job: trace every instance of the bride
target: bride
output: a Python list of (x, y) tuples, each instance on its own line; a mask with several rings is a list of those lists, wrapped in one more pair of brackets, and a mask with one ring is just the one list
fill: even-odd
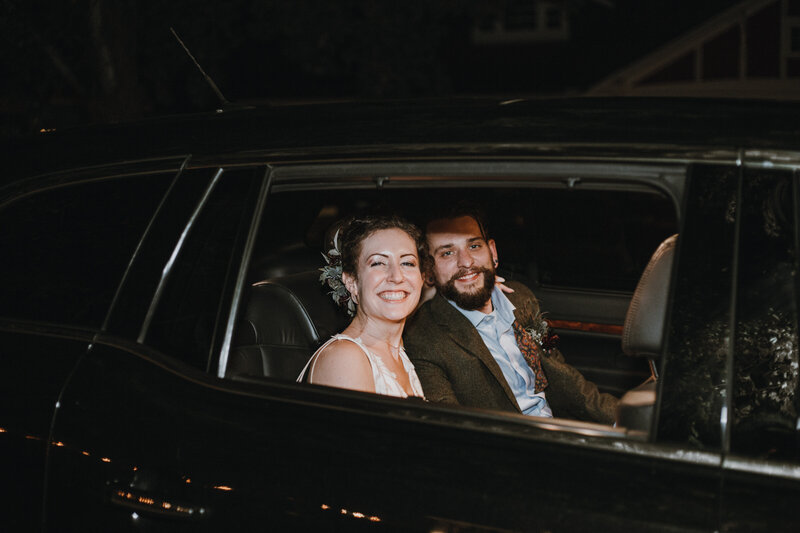
[(334, 246), (326, 256), (327, 266), (323, 267), (320, 279), (331, 287), (333, 299), (354, 317), (349, 326), (322, 345), (314, 354), (298, 378), (298, 382), (305, 380), (312, 383), (402, 397), (424, 396), (418, 377), (403, 348), (402, 335), (407, 317), (413, 313), (419, 301), (423, 282), (421, 264), (423, 242), (419, 228), (397, 216), (368, 216), (349, 219), (342, 225), (334, 238)]

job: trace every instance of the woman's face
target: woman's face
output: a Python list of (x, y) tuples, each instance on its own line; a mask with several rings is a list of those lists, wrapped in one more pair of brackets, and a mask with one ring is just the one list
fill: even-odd
[(371, 317), (394, 321), (402, 321), (413, 312), (419, 300), (422, 284), (418, 252), (414, 241), (405, 231), (395, 228), (376, 231), (363, 241), (357, 263), (357, 280), (345, 272), (343, 278), (348, 289), (359, 304), (359, 312)]

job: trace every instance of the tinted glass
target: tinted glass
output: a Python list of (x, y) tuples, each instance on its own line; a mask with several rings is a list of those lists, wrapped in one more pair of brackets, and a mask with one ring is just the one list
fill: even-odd
[(3, 281), (0, 291), (0, 316), (5, 316), (94, 327), (101, 324), (122, 275), (143, 232), (172, 178), (171, 174), (120, 178), (52, 189), (19, 199), (0, 209), (0, 277)]
[(737, 167), (698, 166), (691, 169), (685, 204), (686, 214), (679, 238), (676, 263), (677, 273), (670, 327), (668, 333), (666, 360), (662, 361), (661, 386), (662, 390), (661, 415), (659, 419), (659, 439), (708, 448), (719, 448), (722, 442), (720, 421), (725, 395), (725, 375), (727, 356), (730, 350), (730, 322), (732, 285), (732, 270), (737, 197), (739, 180)]
[(734, 373), (732, 450), (764, 457), (797, 457), (798, 444), (795, 439), (798, 410), (798, 340), (796, 299), (797, 295), (797, 243), (793, 183), (789, 172), (757, 170), (748, 173), (743, 185), (737, 299), (737, 315), (734, 350)]
[(233, 283), (237, 274), (243, 243), (249, 228), (258, 187), (265, 171), (250, 169), (223, 173), (199, 215), (191, 226), (167, 279), (166, 284), (146, 337), (146, 343), (202, 369), (206, 370), (213, 349), (220, 339), (214, 335), (220, 316), (225, 317)]
[(144, 321), (163, 276), (164, 267), (169, 261), (189, 221), (218, 171), (217, 168), (185, 169), (176, 176), (146, 233), (114, 303), (104, 329), (112, 333), (130, 339), (139, 339)]

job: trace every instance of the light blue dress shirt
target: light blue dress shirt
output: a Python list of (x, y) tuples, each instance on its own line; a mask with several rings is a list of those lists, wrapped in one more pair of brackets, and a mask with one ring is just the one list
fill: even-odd
[(491, 296), (493, 312), (486, 314), (478, 310), (465, 310), (459, 307), (453, 301), (447, 300), (475, 326), (484, 342), (501, 369), (512, 391), (523, 414), (531, 416), (552, 417), (552, 412), (547, 402), (544, 392), (535, 393), (535, 375), (525, 360), (517, 344), (513, 329), (515, 307), (500, 289), (495, 287)]

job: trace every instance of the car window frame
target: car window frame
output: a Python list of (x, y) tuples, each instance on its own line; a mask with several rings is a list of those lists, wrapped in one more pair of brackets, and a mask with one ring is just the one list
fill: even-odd
[[(268, 165), (257, 163), (246, 165), (198, 165), (188, 156), (177, 173), (159, 208), (153, 216), (147, 232), (142, 236), (136, 256), (132, 258), (125, 277), (119, 286), (116, 298), (124, 298), (135, 301), (136, 305), (130, 309), (113, 307), (108, 314), (103, 331), (112, 338), (131, 340), (174, 361), (177, 367), (197, 369), (176, 354), (160, 350), (149, 342), (150, 325), (161, 307), (161, 296), (169, 287), (173, 266), (180, 262), (185, 242), (191, 236), (193, 228), (206, 211), (207, 205), (220, 184), (232, 173), (240, 175), (250, 172), (258, 190), (263, 190), (265, 173)], [(227, 321), (232, 306), (237, 305), (232, 290), (223, 289), (217, 309), (216, 321), (213, 325), (214, 332), (224, 332), (223, 322)], [(183, 186), (194, 187), (192, 198), (181, 206), (180, 216), (169, 219), (170, 206), (174, 212), (176, 205), (168, 205), (171, 200), (181, 202), (180, 189), (175, 185), (184, 180)], [(212, 375), (211, 368), (218, 363), (222, 341), (215, 338), (205, 360), (204, 371)], [(155, 249), (150, 240), (152, 230), (162, 231), (167, 228), (171, 237), (158, 246), (157, 260), (146, 255)], [(135, 281), (143, 276), (150, 282), (143, 295), (135, 294), (144, 290)], [(229, 260), (241, 262), (241, 247), (235, 247)], [(235, 283), (239, 278), (238, 271), (227, 277), (225, 283)], [(247, 235), (251, 234), (252, 220), (245, 221)], [(158, 220), (160, 215), (167, 217), (163, 222)], [(256, 216), (255, 206), (249, 216)], [(231, 216), (242, 217), (241, 211)]]
[[(272, 164), (260, 200), (268, 207), (270, 197), (278, 192), (318, 190), (414, 188), (421, 190), (427, 187), (496, 187), (541, 188), (583, 187), (588, 189), (657, 192), (668, 196), (675, 210), (676, 221), (680, 222), (687, 164), (684, 160), (674, 163), (610, 162), (490, 161), (461, 161), (452, 162), (427, 161), (413, 162), (352, 162), (341, 164), (317, 163)], [(248, 378), (232, 380), (224, 377), (236, 315), (243, 295), (245, 275), (252, 259), (252, 247), (256, 239), (262, 211), (257, 211), (259, 220), (254, 220), (234, 299), (226, 332), (227, 342), (221, 352), (215, 377), (235, 386), (239, 383), (270, 388), (308, 390), (321, 389), (321, 393), (348, 398), (355, 395), (365, 410), (376, 401), (404, 402), (400, 399), (316, 385), (288, 383), (271, 378)], [(510, 416), (515, 426), (519, 423), (545, 430), (549, 436), (558, 430), (576, 437), (597, 436), (651, 445), (652, 431), (648, 436), (636, 431), (565, 419), (538, 419), (505, 413), (487, 412), (456, 406), (435, 406), (453, 411), (464, 420), (457, 425), (469, 425), (473, 416), (489, 419)], [(422, 412), (414, 418), (426, 419), (426, 410), (432, 405), (420, 405)], [(576, 176), (576, 168), (582, 169), (580, 176)], [(412, 410), (404, 410), (405, 415), (412, 415)], [(659, 448), (656, 454), (664, 454)]]
[[(221, 330), (223, 334), (219, 350), (213, 350), (209, 362), (209, 373), (213, 374), (211, 369), (216, 367), (216, 378), (224, 379), (224, 373), (229, 355), (236, 321), (242, 301), (246, 282), (246, 278), (259, 228), (273, 177), (273, 167), (265, 164), (264, 171), (250, 224), (242, 251), (232, 293), (228, 312)], [(226, 313), (220, 313), (222, 317)]]

